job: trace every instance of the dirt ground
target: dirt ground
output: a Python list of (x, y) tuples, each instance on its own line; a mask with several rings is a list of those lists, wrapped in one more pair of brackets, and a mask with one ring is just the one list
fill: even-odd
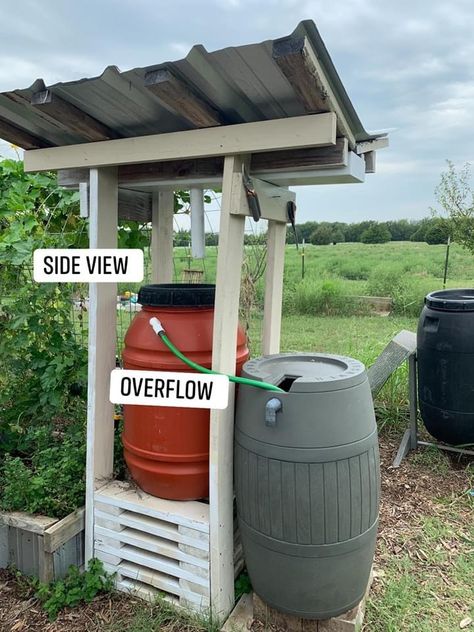
[[(451, 504), (460, 504), (459, 499), (469, 488), (469, 476), (466, 470), (467, 460), (452, 459), (447, 468), (439, 468), (420, 452), (404, 461), (400, 469), (392, 469), (391, 464), (399, 442), (399, 436), (383, 435), (380, 440), (381, 456), (382, 489), (379, 537), (379, 544), (375, 563), (376, 577), (372, 590), (378, 591), (377, 573), (384, 573), (384, 557), (381, 553), (382, 549), (397, 553), (400, 549), (400, 541), (407, 539), (402, 537), (413, 528), (417, 517), (421, 515), (430, 516), (444, 511), (448, 517)], [(90, 604), (62, 612), (54, 623), (49, 622), (38, 601), (24, 582), (18, 582), (12, 574), (0, 569), (0, 632), (93, 632), (108, 630), (112, 625), (124, 632), (135, 627), (131, 624), (137, 609), (137, 600), (125, 595), (106, 595), (98, 597)], [(472, 521), (470, 510), (457, 507), (466, 521)], [(434, 502), (437, 497), (448, 499), (444, 505)], [(262, 630), (262, 626), (256, 623), (253, 629)], [(419, 554), (413, 549), (413, 557)], [(179, 627), (172, 627), (178, 632)]]

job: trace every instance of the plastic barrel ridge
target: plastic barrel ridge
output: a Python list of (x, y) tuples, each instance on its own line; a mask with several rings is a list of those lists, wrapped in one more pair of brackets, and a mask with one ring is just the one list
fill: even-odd
[(285, 393), (268, 393), (242, 386), (238, 392), (235, 438), (235, 479), (238, 517), (247, 568), (255, 592), (269, 605), (282, 612), (309, 619), (327, 619), (346, 612), (359, 603), (366, 591), (375, 549), (379, 510), (380, 476), (377, 431), (371, 393), (364, 365), (356, 360), (339, 356), (303, 353), (274, 355), (249, 361), (244, 365), (243, 376), (278, 384), (285, 389)]
[(418, 392), (421, 417), (429, 433), (438, 440), (453, 445), (474, 444), (474, 289), (453, 289), (433, 292), (427, 295), (419, 320), (417, 337)]
[[(133, 479), (144, 491), (158, 497), (176, 500), (195, 500), (207, 497), (209, 492), (209, 410), (158, 406), (124, 405), (124, 428), (122, 438), (125, 460)], [(126, 334), (123, 355), (123, 366), (127, 369), (192, 372), (190, 368), (172, 354), (149, 325), (150, 317), (157, 316), (170, 338), (182, 352), (194, 361), (206, 367), (211, 368), (215, 286), (204, 284), (156, 284), (141, 287), (137, 300), (142, 306), (142, 310), (136, 314)], [(237, 338), (237, 352), (236, 373), (239, 374), (249, 355), (244, 331), (239, 327)]]

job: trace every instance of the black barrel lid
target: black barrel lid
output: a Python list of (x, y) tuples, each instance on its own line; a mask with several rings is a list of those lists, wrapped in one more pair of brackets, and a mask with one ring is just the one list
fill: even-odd
[(464, 311), (474, 311), (474, 289), (470, 288), (465, 289), (453, 289), (430, 292), (425, 298), (425, 304), (430, 308), (442, 311), (455, 311), (459, 312)]
[(152, 284), (141, 287), (138, 293), (138, 301), (142, 306), (157, 307), (185, 307), (208, 308), (214, 306), (215, 298), (215, 285), (211, 284), (181, 284), (178, 283), (174, 284)]

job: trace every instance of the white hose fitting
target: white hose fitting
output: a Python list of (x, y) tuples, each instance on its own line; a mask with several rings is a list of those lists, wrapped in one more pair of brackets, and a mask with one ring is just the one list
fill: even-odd
[(149, 321), (149, 323), (153, 329), (156, 335), (161, 335), (159, 334), (165, 331), (159, 319), (155, 317), (152, 317)]

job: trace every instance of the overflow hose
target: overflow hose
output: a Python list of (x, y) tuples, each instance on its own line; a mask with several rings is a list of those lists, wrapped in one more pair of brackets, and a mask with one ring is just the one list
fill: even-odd
[[(220, 373), (202, 366), (194, 362), (185, 356), (171, 341), (166, 334), (161, 322), (155, 317), (152, 317), (149, 322), (154, 331), (161, 339), (168, 349), (185, 364), (197, 371), (206, 374), (220, 375)], [(272, 384), (256, 380), (236, 376), (228, 375), (229, 380), (234, 383), (247, 385), (259, 388), (264, 390), (276, 392), (285, 392), (280, 388)]]

